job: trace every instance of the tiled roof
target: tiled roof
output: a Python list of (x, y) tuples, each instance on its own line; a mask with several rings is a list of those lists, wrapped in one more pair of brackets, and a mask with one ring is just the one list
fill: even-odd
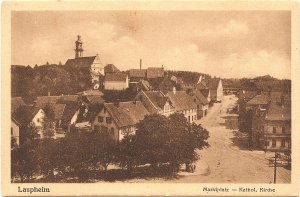
[(104, 103), (104, 100), (102, 95), (86, 95), (86, 97), (91, 104), (93, 104), (100, 103), (98, 104)]
[(76, 112), (79, 108), (79, 107), (77, 102), (64, 100), (61, 100), (57, 103), (60, 104), (65, 104), (65, 106), (62, 117), (62, 124), (67, 125), (69, 124), (72, 118)]
[(156, 108), (159, 110), (163, 110), (163, 108), (165, 104), (168, 100), (168, 98), (160, 91), (143, 91), (143, 92), (147, 97), (148, 98), (149, 98), (151, 102), (155, 107)]
[(125, 73), (107, 73), (105, 76), (105, 81), (120, 81), (125, 82), (127, 78), (127, 74)]
[(149, 91), (151, 88), (152, 90), (152, 88), (149, 82), (145, 80), (140, 80), (139, 83), (143, 88), (145, 91)]
[(138, 123), (139, 121), (144, 119), (144, 116), (149, 114), (149, 112), (148, 112), (140, 101), (134, 101), (136, 102), (130, 101), (132, 102), (121, 102), (117, 104), (109, 103), (105, 103), (104, 105), (107, 110), (110, 114), (117, 125), (119, 127), (132, 126)]
[(146, 76), (146, 70), (144, 69), (131, 69), (130, 68), (129, 73), (130, 78), (145, 78)]
[(270, 97), (267, 95), (256, 95), (256, 96), (251, 99), (251, 100), (247, 102), (247, 105), (265, 105), (269, 103), (270, 101)]
[(90, 89), (92, 90), (88, 90), (81, 92), (75, 93), (78, 95), (90, 95), (95, 96), (95, 95), (99, 96), (103, 96), (103, 92), (99, 91), (100, 90), (96, 90)]
[(73, 59), (68, 59), (66, 63), (65, 62), (65, 66), (75, 67), (80, 68), (90, 68), (94, 61), (96, 57), (97, 56), (91, 56), (89, 57), (81, 57)]
[(171, 101), (173, 106), (175, 106), (175, 110), (179, 111), (184, 110), (197, 108), (195, 102), (194, 104), (193, 98), (184, 91), (177, 91), (174, 93), (173, 91), (169, 91), (167, 94)]
[(147, 77), (148, 79), (155, 78), (160, 78), (164, 77), (164, 68), (158, 67), (149, 67), (147, 70)]
[(104, 73), (110, 73), (121, 72), (115, 65), (111, 64), (107, 64), (104, 68)]
[(207, 89), (204, 89), (200, 90), (200, 91), (205, 98), (208, 98), (209, 94), (209, 91), (211, 90)]
[(221, 79), (219, 78), (213, 78), (209, 79), (202, 79), (202, 83), (211, 90), (217, 90), (219, 83)]
[(13, 114), (20, 106), (24, 106), (25, 104), (24, 100), (20, 97), (14, 97), (12, 98), (11, 99), (11, 114)]
[(198, 90), (208, 89), (209, 88), (205, 85), (203, 84), (205, 83), (201, 82), (197, 84), (196, 87)]
[(201, 104), (205, 105), (209, 104), (208, 100), (206, 98), (199, 90), (196, 90), (193, 92), (196, 97), (201, 103)]
[(35, 106), (42, 108), (46, 106), (47, 103), (48, 105), (48, 103), (52, 105), (57, 104), (55, 103), (59, 103), (57, 102), (61, 100), (68, 101), (77, 102), (79, 96), (77, 95), (64, 95), (62, 96), (43, 96), (37, 97), (36, 101), (35, 102)]
[(53, 105), (53, 104), (57, 103), (57, 101), (62, 97), (60, 96), (39, 96), (35, 101), (35, 106), (42, 108), (44, 108), (48, 103)]
[(290, 121), (291, 119), (291, 107), (289, 106), (282, 106), (272, 102), (267, 112), (265, 119), (267, 120), (276, 121), (276, 120), (283, 121)]
[(27, 126), (33, 119), (36, 114), (37, 114), (40, 109), (40, 108), (32, 106), (20, 106), (14, 113), (13, 115), (12, 113), (12, 118), (14, 119), (23, 126)]

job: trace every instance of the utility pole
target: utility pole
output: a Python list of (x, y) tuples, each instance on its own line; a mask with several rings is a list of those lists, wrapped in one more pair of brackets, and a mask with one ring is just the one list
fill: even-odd
[(275, 156), (274, 167), (274, 185), (276, 182), (276, 175), (277, 161), (277, 152), (275, 152)]

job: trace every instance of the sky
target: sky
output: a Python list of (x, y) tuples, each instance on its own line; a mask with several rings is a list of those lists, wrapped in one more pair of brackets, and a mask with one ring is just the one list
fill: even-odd
[(273, 77), (291, 79), (291, 23), (289, 11), (13, 11), (12, 16), (12, 31), (11, 35), (12, 57), (12, 64), (23, 65), (41, 65), (47, 62), (57, 64), (61, 61), (64, 65), (68, 58), (74, 58), (75, 54), (74, 50), (77, 35), (81, 35), (84, 51), (83, 56), (94, 56), (98, 53), (103, 64), (113, 64), (121, 70), (125, 70), (133, 68), (139, 68), (139, 60), (142, 59), (143, 68), (161, 66), (169, 70), (181, 70), (201, 72), (214, 76), (228, 78), (255, 77), (269, 74)]

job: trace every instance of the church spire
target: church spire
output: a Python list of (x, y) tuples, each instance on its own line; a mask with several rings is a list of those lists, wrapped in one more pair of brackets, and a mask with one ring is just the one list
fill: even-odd
[(75, 58), (82, 57), (83, 51), (82, 45), (83, 43), (81, 40), (81, 36), (80, 35), (76, 36), (78, 37), (77, 41), (75, 42), (76, 46), (75, 51)]

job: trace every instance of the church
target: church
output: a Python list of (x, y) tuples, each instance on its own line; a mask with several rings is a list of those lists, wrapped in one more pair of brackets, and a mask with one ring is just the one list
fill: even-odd
[(75, 43), (75, 58), (73, 59), (69, 59), (66, 61), (65, 66), (67, 66), (71, 68), (83, 69), (84, 70), (89, 69), (91, 75), (93, 86), (94, 89), (98, 89), (100, 85), (100, 78), (105, 76), (104, 75), (104, 66), (102, 63), (98, 54), (95, 56), (89, 56), (83, 57), (83, 46), (82, 48), (83, 43), (79, 34)]

